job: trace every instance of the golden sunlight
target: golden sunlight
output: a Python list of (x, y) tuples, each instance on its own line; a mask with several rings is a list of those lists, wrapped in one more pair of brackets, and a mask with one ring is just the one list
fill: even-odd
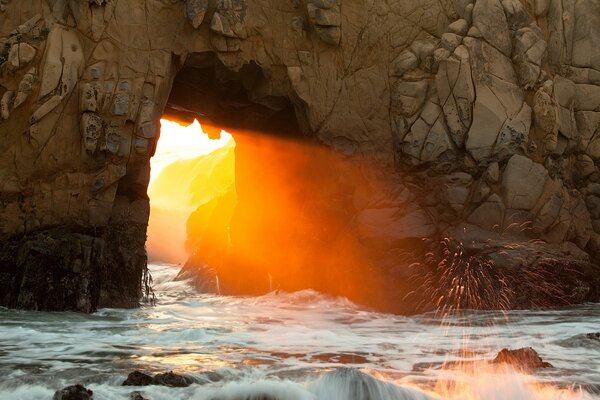
[(185, 247), (187, 235), (187, 223), (190, 216), (198, 207), (215, 197), (222, 196), (234, 183), (234, 152), (235, 142), (229, 133), (222, 131), (220, 140), (210, 139), (202, 130), (201, 124), (197, 121), (186, 127), (167, 120), (161, 120), (161, 134), (155, 154), (151, 161), (151, 176), (148, 192), (150, 198), (151, 212), (148, 229), (147, 249), (150, 260), (174, 263), (184, 263), (188, 256)]
[(189, 159), (193, 159), (199, 156), (208, 154), (228, 144), (232, 137), (228, 132), (221, 131), (221, 139), (210, 139), (203, 131), (200, 124), (196, 119), (190, 126), (184, 126), (172, 121), (161, 119), (161, 134), (155, 154), (151, 160), (151, 185), (165, 167), (179, 160)]

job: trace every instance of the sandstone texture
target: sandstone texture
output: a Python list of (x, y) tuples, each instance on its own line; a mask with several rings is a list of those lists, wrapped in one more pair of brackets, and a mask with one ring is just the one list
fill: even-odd
[[(149, 162), (160, 136), (160, 116), (203, 122), (232, 132), (236, 140), (236, 207), (227, 225), (229, 241), (218, 263), (205, 262), (201, 253), (189, 262), (218, 270), (223, 289), (232, 293), (263, 293), (275, 287), (287, 290), (314, 287), (388, 310), (407, 312), (444, 307), (482, 308), (552, 306), (600, 299), (600, 2), (593, 0), (397, 0), (379, 1), (367, 0), (1, 0), (0, 5), (0, 305), (36, 309), (92, 311), (101, 306), (135, 306), (145, 292)], [(245, 250), (265, 253), (264, 265), (228, 261), (227, 254), (244, 254)], [(311, 180), (284, 195), (274, 195), (270, 187)], [(274, 155), (255, 133), (259, 131), (281, 141)], [(269, 205), (302, 199), (285, 217)], [(490, 289), (506, 295), (494, 302), (479, 301)], [(270, 249), (290, 247), (289, 257), (275, 257)], [(290, 137), (308, 146), (291, 150)], [(478, 295), (458, 297), (472, 285)], [(275, 264), (290, 266), (284, 272), (269, 270)], [(445, 280), (449, 268), (462, 279)], [(298, 227), (291, 233), (280, 225)]]

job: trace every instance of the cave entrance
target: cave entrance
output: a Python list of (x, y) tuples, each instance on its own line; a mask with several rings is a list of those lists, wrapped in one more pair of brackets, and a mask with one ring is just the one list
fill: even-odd
[[(195, 278), (200, 290), (221, 294), (260, 295), (278, 289), (291, 292), (306, 289), (347, 297), (364, 304), (372, 303), (379, 294), (380, 283), (376, 278), (369, 248), (354, 233), (356, 203), (371, 195), (372, 179), (366, 177), (363, 163), (321, 144), (307, 129), (302, 129), (305, 113), (303, 102), (293, 96), (285, 67), (270, 66), (268, 73), (252, 62), (234, 72), (227, 68), (211, 52), (189, 56), (176, 77), (162, 118), (188, 125), (197, 119), (209, 137), (218, 140), (223, 137), (221, 131), (229, 132), (235, 141), (234, 188), (216, 196), (204, 196), (210, 200), (197, 205), (187, 220), (185, 245), (188, 257), (181, 276)], [(210, 182), (210, 168), (205, 165), (195, 172), (192, 163), (179, 163), (188, 166), (174, 173), (171, 186), (183, 175), (188, 173)], [(174, 237), (172, 228), (159, 226), (160, 235)], [(170, 188), (161, 193), (171, 202), (178, 200)], [(362, 195), (355, 195), (358, 182), (364, 182)], [(148, 250), (151, 256), (155, 250), (150, 242)], [(158, 140), (159, 149), (166, 136)], [(167, 225), (172, 222), (167, 214)]]
[[(307, 143), (311, 138), (302, 134), (297, 121), (295, 107), (288, 95), (287, 74), (283, 80), (272, 75), (286, 72), (273, 69), (268, 77), (256, 63), (249, 63), (236, 72), (225, 67), (213, 53), (197, 53), (189, 56), (177, 75), (161, 121), (161, 132), (152, 161), (152, 173), (148, 192), (152, 206), (148, 230), (147, 250), (150, 262), (159, 261), (177, 264), (193, 259), (190, 263), (196, 265), (220, 265), (231, 246), (232, 236), (237, 236), (239, 249), (249, 242), (246, 248), (258, 248), (254, 238), (270, 236), (265, 227), (283, 219), (281, 210), (287, 207), (293, 190), (282, 189), (295, 173), (291, 172), (293, 153), (299, 151), (292, 143)], [(240, 191), (244, 201), (242, 209), (236, 211), (237, 230), (230, 226)], [(248, 222), (248, 213), (259, 219)]]

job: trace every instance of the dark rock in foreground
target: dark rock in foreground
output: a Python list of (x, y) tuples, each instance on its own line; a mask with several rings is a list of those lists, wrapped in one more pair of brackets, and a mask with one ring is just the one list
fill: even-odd
[(192, 378), (182, 375), (176, 374), (171, 371), (171, 372), (164, 373), (156, 375), (153, 380), (153, 384), (158, 385), (173, 387), (187, 387), (194, 383), (194, 381)]
[(127, 379), (123, 382), (122, 386), (143, 386), (156, 385), (172, 387), (187, 387), (196, 382), (194, 379), (188, 376), (177, 374), (171, 371), (170, 372), (158, 374), (153, 377), (147, 374), (145, 374), (139, 371), (134, 371), (128, 375)]
[(153, 377), (149, 375), (143, 373), (139, 371), (134, 371), (128, 375), (127, 379), (122, 383), (122, 386), (147, 386), (153, 384)]
[(492, 363), (497, 364), (508, 364), (518, 369), (528, 371), (545, 368), (553, 368), (552, 364), (545, 362), (533, 348), (528, 347), (515, 350), (504, 349), (500, 351)]
[(143, 396), (144, 395), (140, 392), (136, 391), (137, 392), (132, 392), (130, 395), (130, 400), (150, 400)]
[(597, 332), (593, 333), (589, 333), (584, 336), (589, 340), (600, 341), (600, 332)]
[(56, 392), (51, 400), (89, 400), (93, 399), (93, 391), (90, 390), (79, 384), (77, 385), (70, 386)]
[(479, 365), (492, 364), (507, 364), (518, 370), (526, 372), (533, 371), (537, 369), (548, 368), (553, 368), (552, 364), (545, 362), (533, 348), (528, 347), (514, 350), (502, 349), (493, 360), (448, 361), (444, 362), (426, 362), (418, 363), (413, 365), (413, 371), (417, 372), (421, 372), (431, 368), (438, 369), (459, 369), (467, 367), (475, 367)]

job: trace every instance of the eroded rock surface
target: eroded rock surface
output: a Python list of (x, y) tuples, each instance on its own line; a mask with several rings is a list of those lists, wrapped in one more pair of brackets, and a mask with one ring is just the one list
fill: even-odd
[[(560, 246), (555, 276), (563, 276), (563, 260), (581, 276), (597, 271), (600, 254), (600, 57), (600, 6), (595, 0), (542, 2), (505, 0), (349, 2), (344, 0), (300, 0), (283, 2), (267, 0), (190, 0), (62, 1), (4, 1), (0, 9), (0, 304), (24, 308), (92, 310), (99, 305), (132, 306), (141, 298), (146, 260), (144, 246), (149, 209), (147, 194), (149, 160), (158, 141), (161, 115), (187, 119), (197, 116), (212, 125), (228, 129), (236, 135), (238, 163), (251, 163), (255, 139), (235, 131), (252, 130), (291, 137), (330, 148), (350, 165), (295, 193), (312, 222), (322, 215), (334, 220), (335, 229), (293, 233), (293, 241), (307, 244), (308, 251), (336, 249), (359, 248), (375, 287), (365, 299), (380, 307), (410, 312), (418, 307), (400, 302), (413, 289), (406, 283), (411, 275), (436, 274), (423, 259), (416, 270), (410, 261), (432, 251), (444, 253), (438, 245), (467, 221), (501, 248), (544, 241), (532, 251), (547, 261)], [(272, 183), (272, 165), (240, 168), (236, 178), (239, 201), (231, 221), (233, 247), (226, 251), (289, 245), (281, 236), (244, 243), (238, 232), (258, 206), (266, 210), (253, 238), (272, 232), (264, 226), (285, 223), (264, 205), (275, 199), (267, 192), (257, 195), (248, 190), (259, 176)], [(314, 260), (304, 255), (281, 277), (264, 266), (242, 268), (252, 281), (284, 287), (302, 270), (308, 286), (322, 278), (322, 271), (311, 271)], [(289, 178), (321, 173), (319, 151), (289, 169)], [(582, 285), (572, 301), (600, 300), (600, 290), (594, 284)], [(552, 305), (564, 303), (550, 291), (546, 298), (518, 301), (511, 306)], [(343, 276), (345, 260), (336, 256), (329, 267)], [(231, 292), (250, 291), (234, 279), (232, 273)], [(512, 272), (516, 275), (532, 266), (526, 262)], [(54, 291), (43, 282), (55, 279)], [(484, 247), (468, 244), (474, 253)], [(440, 282), (438, 290), (453, 290)], [(52, 233), (59, 229), (66, 241)]]

